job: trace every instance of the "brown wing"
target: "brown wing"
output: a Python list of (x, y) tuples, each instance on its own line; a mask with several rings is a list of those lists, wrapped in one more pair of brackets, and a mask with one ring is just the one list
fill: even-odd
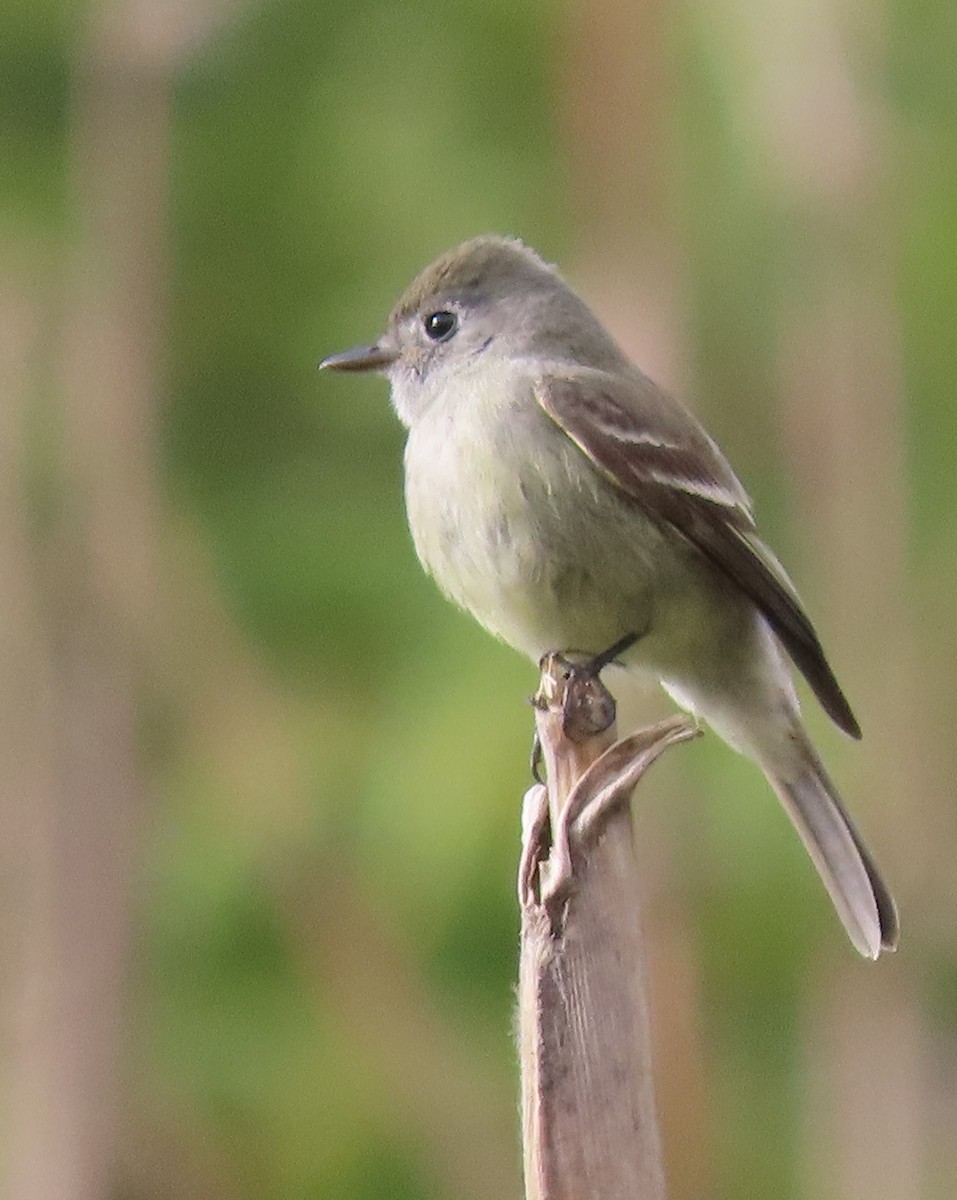
[(536, 398), (544, 410), (611, 481), (652, 516), (677, 530), (754, 601), (835, 724), (857, 739), (861, 730), (828, 664), (818, 638), (786, 573), (757, 535), (747, 496), (721, 452), (690, 414), (643, 376), (622, 380), (601, 371), (557, 365), (535, 383)]

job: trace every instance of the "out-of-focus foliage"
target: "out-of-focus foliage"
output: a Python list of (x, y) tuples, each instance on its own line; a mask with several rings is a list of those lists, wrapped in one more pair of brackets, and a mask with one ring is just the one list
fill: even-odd
[[(655, 263), (671, 264), (662, 298), (687, 390), (756, 497), (769, 537), (792, 567), (867, 730), (854, 749), (811, 720), (903, 904), (904, 947), (897, 960), (869, 967), (854, 961), (792, 834), (758, 777), (711, 738), (663, 763), (637, 823), (648, 870), (650, 954), (662, 1030), (659, 1058), (673, 1197), (952, 1196), (955, 1154), (942, 1132), (957, 1111), (957, 1081), (945, 1071), (957, 1045), (954, 837), (957, 527), (953, 480), (957, 306), (957, 11), (939, 0), (900, 0), (869, 13), (780, 9), (752, 20), (740, 6), (657, 6), (651, 49), (613, 0), (567, 9), (542, 3), (255, 0), (230, 6), (177, 61), (169, 95), (161, 314), (153, 384), (159, 557), (177, 625), (141, 633), (137, 741), (151, 801), (137, 860), (125, 1081), (131, 1115), (118, 1134), (117, 1195), (346, 1200), (499, 1196), (519, 1174), (512, 1026), (517, 927), (513, 882), (536, 672), (449, 607), (419, 571), (404, 523), (400, 432), (381, 381), (316, 375), (321, 355), (373, 337), (410, 274), (447, 246), (486, 229), (520, 234), (563, 267), (615, 325), (634, 261), (634, 303), (656, 309)], [(53, 330), (71, 301), (61, 261), (77, 243), (75, 106), (87, 32), (83, 8), (7, 0), (0, 11), (0, 259), (36, 272)], [(641, 155), (659, 190), (624, 223), (578, 140), (599, 132), (610, 169)], [(921, 1190), (876, 1193), (854, 1163), (887, 1150), (886, 1126), (903, 1103), (920, 1109), (899, 1151)], [(906, 1026), (900, 1079), (835, 1051), (862, 994), (869, 999), (863, 1027), (892, 1042)], [(25, 436), (38, 522), (51, 435), (31, 418)], [(615, 99), (657, 72), (650, 129), (628, 124)], [(898, 556), (876, 582), (867, 555), (876, 528)], [(886, 403), (857, 407), (855, 379), (884, 387)], [(31, 364), (41, 398), (59, 386), (44, 363)], [(606, 289), (601, 266), (621, 240), (620, 273)], [(156, 86), (147, 70), (127, 87)]]

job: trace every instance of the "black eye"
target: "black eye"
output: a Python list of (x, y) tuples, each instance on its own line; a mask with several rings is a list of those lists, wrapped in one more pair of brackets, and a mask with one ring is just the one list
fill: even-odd
[(430, 339), (437, 342), (446, 340), (452, 336), (458, 327), (458, 319), (456, 314), (450, 311), (442, 310), (427, 315), (423, 321), (425, 332)]

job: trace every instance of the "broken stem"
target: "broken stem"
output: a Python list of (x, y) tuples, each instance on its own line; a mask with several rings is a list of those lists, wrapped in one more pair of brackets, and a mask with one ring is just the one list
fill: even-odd
[(536, 725), (549, 782), (531, 787), (525, 797), (519, 886), (522, 920), (519, 992), (526, 1192), (528, 1200), (663, 1200), (665, 1188), (652, 1082), (651, 1051), (639, 911), (639, 878), (632, 840), (629, 798), (644, 772), (668, 746), (696, 735), (694, 724), (679, 716), (615, 742), (613, 699), (596, 676), (579, 671), (557, 655), (544, 659), (541, 686), (536, 699)]

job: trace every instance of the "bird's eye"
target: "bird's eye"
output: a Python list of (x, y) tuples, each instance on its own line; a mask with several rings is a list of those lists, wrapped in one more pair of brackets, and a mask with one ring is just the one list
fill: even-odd
[(458, 318), (454, 312), (443, 310), (429, 314), (425, 317), (423, 323), (426, 334), (431, 340), (438, 342), (445, 341), (453, 335), (458, 325)]

